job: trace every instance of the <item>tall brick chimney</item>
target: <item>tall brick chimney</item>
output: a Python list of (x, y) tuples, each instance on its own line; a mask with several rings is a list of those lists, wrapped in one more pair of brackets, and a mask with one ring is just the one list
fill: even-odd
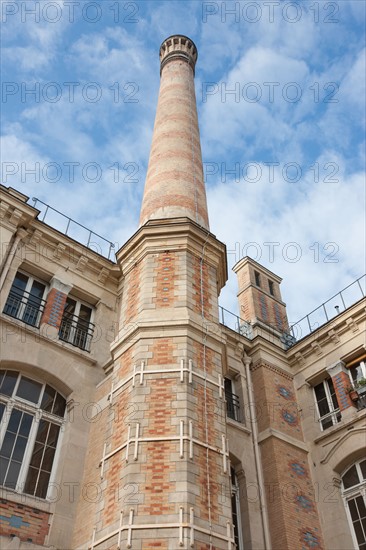
[(139, 229), (116, 254), (123, 280), (118, 331), (111, 346), (112, 362), (105, 367), (110, 374), (98, 388), (97, 400), (103, 412), (100, 423), (91, 426), (90, 443), (84, 483), (101, 484), (103, 500), (93, 503), (80, 499), (73, 548), (92, 548), (173, 549), (186, 548), (226, 550), (234, 545), (231, 503), (229, 452), (227, 445), (222, 336), (218, 312), (218, 295), (227, 278), (226, 248), (209, 232), (193, 80), (197, 49), (190, 39), (179, 35), (166, 39), (160, 49), (162, 78), (158, 109)]
[(165, 39), (160, 48), (161, 74), (161, 83), (150, 156), (140, 217), (140, 226), (152, 219), (187, 217), (207, 229), (209, 228), (205, 188), (203, 177), (202, 160), (194, 84), (194, 73), (198, 50), (192, 40), (183, 35), (175, 35)]

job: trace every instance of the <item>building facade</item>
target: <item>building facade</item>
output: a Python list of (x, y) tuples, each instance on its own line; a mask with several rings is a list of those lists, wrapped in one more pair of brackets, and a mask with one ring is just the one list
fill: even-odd
[(350, 304), (342, 293), (334, 315), (327, 314), (324, 322), (316, 325), (307, 317), (308, 329), (289, 327), (280, 289), (281, 278), (248, 257), (237, 263), (239, 317), (218, 307), (218, 296), (227, 279), (226, 247), (210, 231), (204, 184), (194, 85), (197, 50), (191, 39), (178, 35), (166, 39), (160, 48), (161, 84), (139, 228), (112, 260), (101, 255), (91, 231), (86, 246), (47, 224), (26, 196), (12, 188), (2, 187), (1, 219), (2, 235), (0, 323), (2, 336), (2, 365), (0, 375), (0, 432), (1, 548), (18, 549), (180, 549), (366, 549), (366, 461), (364, 457), (366, 424), (366, 362), (364, 277), (351, 286)]

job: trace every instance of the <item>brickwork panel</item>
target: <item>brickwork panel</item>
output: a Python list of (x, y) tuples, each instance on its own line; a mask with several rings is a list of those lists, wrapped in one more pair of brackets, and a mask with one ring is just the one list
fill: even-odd
[(303, 437), (301, 423), (300, 410), (296, 400), (295, 393), (292, 381), (278, 370), (270, 365), (262, 364), (264, 365), (256, 365), (252, 372), (252, 376), (256, 405), (256, 412), (259, 432), (269, 428), (273, 428), (302, 441)]
[(67, 297), (66, 294), (52, 287), (47, 297), (45, 308), (41, 320), (41, 324), (45, 323), (50, 325), (58, 329), (60, 328), (62, 318)]
[[(307, 453), (279, 439), (271, 438), (261, 443), (261, 454), (272, 545), (274, 549), (282, 550), (284, 548), (306, 548), (311, 547), (320, 549), (324, 548), (317, 506), (318, 493), (311, 479), (307, 458)], [(310, 540), (314, 546), (306, 546)]]
[(22, 541), (32, 542), (34, 544), (43, 545), (48, 534), (49, 530), (49, 526), (50, 514), (32, 507), (1, 499), (0, 502), (0, 534), (4, 536), (9, 536), (14, 535)]

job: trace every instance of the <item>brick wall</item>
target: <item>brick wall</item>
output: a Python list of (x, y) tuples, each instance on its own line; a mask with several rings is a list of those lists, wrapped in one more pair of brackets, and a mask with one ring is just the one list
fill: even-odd
[(16, 536), (22, 541), (32, 542), (33, 544), (44, 545), (46, 537), (49, 531), (49, 524), (50, 514), (32, 507), (1, 499), (0, 502), (0, 534), (4, 536)]
[(58, 329), (60, 328), (62, 318), (67, 297), (67, 295), (60, 291), (55, 288), (52, 288), (49, 293), (47, 297), (45, 308), (41, 319), (41, 323), (48, 324)]

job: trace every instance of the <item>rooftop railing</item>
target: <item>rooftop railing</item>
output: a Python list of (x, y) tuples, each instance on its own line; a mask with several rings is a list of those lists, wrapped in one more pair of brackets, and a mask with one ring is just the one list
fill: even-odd
[[(357, 279), (311, 312), (295, 323), (291, 325), (288, 331), (282, 333), (281, 339), (287, 350), (303, 338), (307, 336), (329, 321), (333, 319), (360, 300), (365, 296), (366, 274)], [(244, 320), (237, 315), (219, 305), (219, 322), (249, 339), (253, 339), (253, 325), (249, 322)], [(278, 328), (267, 326), (274, 329), (274, 333), (278, 334)]]
[(90, 249), (110, 260), (114, 261), (113, 252), (115, 244), (67, 216), (39, 199), (34, 197), (32, 198), (34, 207), (41, 211), (38, 218), (41, 221), (52, 227)]
[(326, 323), (334, 318), (360, 300), (365, 296), (365, 292), (366, 274), (365, 274), (323, 303), (311, 312), (295, 323), (290, 326), (290, 333), (293, 338), (298, 341), (313, 332)]

